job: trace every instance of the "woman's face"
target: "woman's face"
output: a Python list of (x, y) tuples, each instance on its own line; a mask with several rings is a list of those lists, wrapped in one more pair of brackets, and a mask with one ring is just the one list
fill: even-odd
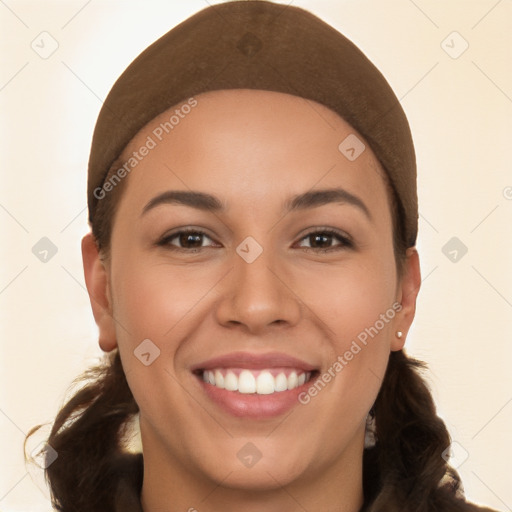
[[(392, 241), (392, 219), (383, 172), (371, 150), (353, 128), (324, 106), (291, 95), (260, 91), (236, 90), (212, 92), (196, 96), (197, 105), (180, 110), (179, 122), (162, 128), (173, 112), (164, 113), (139, 133), (124, 153), (126, 160), (137, 150), (139, 161), (129, 175), (115, 216), (104, 291), (114, 320), (99, 322), (103, 349), (119, 348), (127, 379), (140, 409), (140, 423), (146, 467), (172, 467), (184, 478), (189, 475), (231, 487), (261, 489), (308, 481), (331, 472), (358, 479), (366, 418), (380, 387), (390, 351), (403, 347), (395, 332), (406, 332), (413, 317), (417, 264), (409, 257), (404, 278), (398, 279)], [(346, 473), (347, 461), (352, 461), (351, 472)], [(416, 267), (415, 278), (407, 269)]]

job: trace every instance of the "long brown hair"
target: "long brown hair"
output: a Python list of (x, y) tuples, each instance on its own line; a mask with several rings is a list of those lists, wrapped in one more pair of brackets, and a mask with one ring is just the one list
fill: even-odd
[[(450, 469), (442, 455), (450, 444), (450, 437), (444, 423), (437, 415), (431, 394), (421, 374), (424, 364), (409, 357), (402, 351), (390, 353), (387, 370), (372, 412), (375, 419), (377, 441), (375, 447), (366, 449), (363, 464), (364, 471), (365, 511), (372, 512), (408, 511), (428, 512), (477, 510), (473, 506), (458, 498), (453, 491), (459, 484), (457, 473)], [(51, 489), (53, 507), (60, 512), (114, 511), (114, 494), (123, 471), (118, 462), (126, 452), (126, 429), (138, 412), (138, 407), (129, 388), (117, 349), (105, 356), (102, 364), (89, 370), (79, 379), (83, 385), (61, 409), (54, 422), (47, 442), (58, 454), (58, 458), (44, 470)], [(124, 187), (122, 182), (110, 193), (100, 201), (91, 227), (99, 249), (107, 255), (117, 203)], [(400, 205), (392, 186), (387, 182), (393, 218), (394, 245), (398, 274), (402, 273), (407, 245), (404, 235)], [(446, 475), (452, 476), (450, 485), (441, 482)], [(34, 427), (27, 437), (33, 434), (40, 427)], [(112, 166), (111, 171), (118, 165), (116, 161)]]

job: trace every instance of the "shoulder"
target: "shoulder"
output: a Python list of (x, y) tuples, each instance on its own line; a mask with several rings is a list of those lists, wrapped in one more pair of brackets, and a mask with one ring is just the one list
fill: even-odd
[(466, 510), (469, 512), (498, 512), (497, 510), (488, 508), (486, 507), (481, 507), (477, 505), (467, 502), (465, 502), (468, 508), (464, 510)]

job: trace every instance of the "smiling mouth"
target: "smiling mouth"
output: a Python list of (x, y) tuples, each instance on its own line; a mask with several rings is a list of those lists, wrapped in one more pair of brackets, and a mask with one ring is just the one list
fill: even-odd
[(206, 383), (217, 388), (222, 389), (240, 394), (246, 394), (269, 395), (286, 391), (290, 391), (299, 387), (310, 381), (318, 371), (305, 371), (300, 369), (286, 368), (256, 369), (238, 368), (213, 368), (211, 369), (201, 369), (193, 372)]

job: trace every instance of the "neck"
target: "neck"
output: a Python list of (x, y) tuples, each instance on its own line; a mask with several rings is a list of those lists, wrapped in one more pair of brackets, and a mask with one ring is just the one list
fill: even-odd
[(241, 510), (248, 512), (301, 512), (305, 510), (321, 510), (327, 512), (360, 512), (363, 503), (362, 468), (362, 442), (351, 443), (340, 459), (330, 467), (323, 467), (321, 471), (315, 470), (290, 482), (282, 482), (267, 471), (267, 484), (256, 488), (243, 488), (233, 480), (232, 471), (216, 482), (201, 473), (198, 469), (185, 466), (170, 458), (161, 448), (153, 450), (146, 445), (144, 449), (144, 476), (141, 499), (144, 512), (157, 512), (163, 510), (167, 512), (233, 512)]

